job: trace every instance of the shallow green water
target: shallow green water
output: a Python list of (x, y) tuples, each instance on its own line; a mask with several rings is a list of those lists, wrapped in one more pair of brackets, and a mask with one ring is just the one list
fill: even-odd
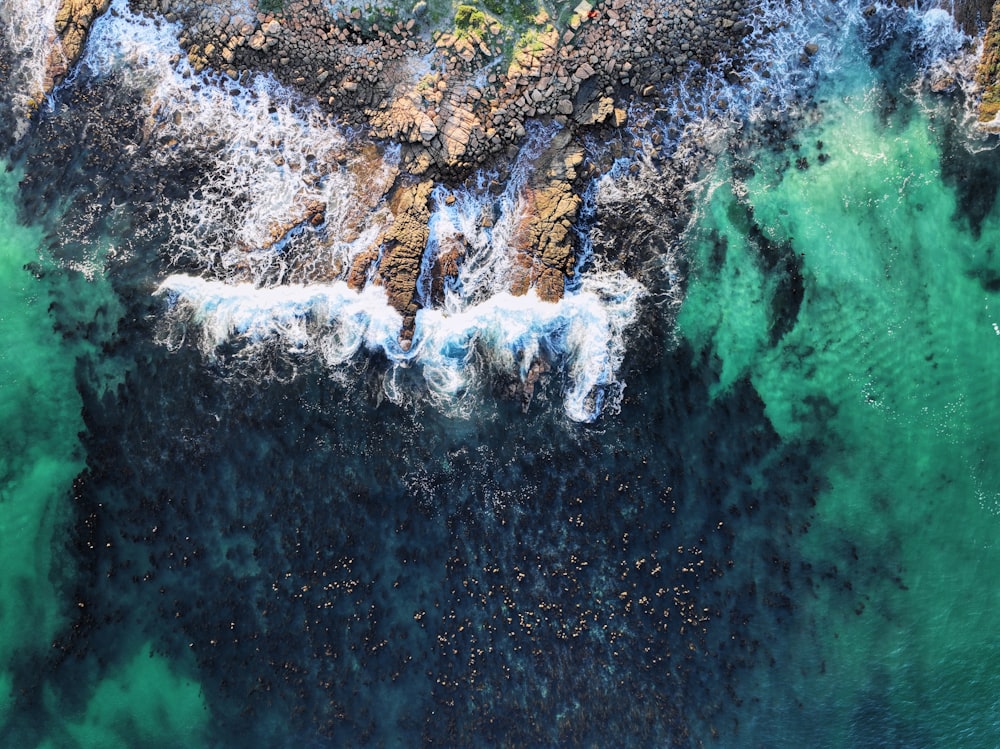
[[(99, 356), (99, 342), (73, 328), (73, 319), (92, 325), (117, 306), (108, 283), (97, 275), (60, 267), (42, 251), (44, 229), (19, 224), (14, 207), (18, 173), (0, 172), (0, 466), (0, 735), (8, 746), (81, 747), (178, 746), (198, 736), (207, 716), (198, 685), (176, 674), (171, 663), (141, 643), (121, 642), (120, 661), (89, 670), (83, 705), (65, 704), (45, 684), (49, 676), (40, 670), (77, 616), (79, 603), (73, 595), (75, 570), (68, 566), (67, 547), (75, 519), (70, 498), (74, 479), (85, 469), (85, 454), (78, 435), (84, 428), (81, 399), (76, 384), (77, 359)], [(30, 716), (33, 727), (25, 729), (25, 695), (38, 691), (40, 681), (45, 705)], [(49, 303), (57, 304), (64, 310), (58, 331)]]
[[(789, 665), (760, 690), (762, 704), (747, 729), (754, 737), (785, 746), (997, 746), (996, 700), (1000, 694), (1000, 654), (995, 635), (1000, 593), (994, 582), (1000, 575), (1000, 469), (998, 465), (1000, 399), (994, 374), (1000, 364), (1000, 308), (992, 284), (999, 266), (1000, 212), (994, 209), (984, 220), (978, 238), (960, 209), (955, 191), (942, 180), (941, 117), (930, 118), (908, 101), (884, 118), (879, 107), (884, 95), (872, 77), (859, 73), (823, 90), (822, 121), (798, 135), (799, 151), (757, 152), (745, 197), (763, 237), (778, 246), (788, 242), (800, 257), (804, 297), (795, 324), (772, 346), (774, 273), (766, 273), (744, 209), (728, 182), (730, 165), (723, 166), (697, 233), (698, 269), (679, 321), (684, 334), (719, 356), (720, 389), (747, 374), (765, 402), (768, 416), (782, 437), (814, 442), (818, 468), (828, 484), (818, 501), (815, 521), (802, 542), (811, 549), (854, 555), (873, 572), (870, 581), (855, 581), (856, 608), (835, 607), (825, 595), (796, 603), (812, 626), (787, 642)], [(845, 531), (856, 547), (849, 550), (830, 547)], [(795, 159), (806, 156), (810, 168), (796, 169)], [(979, 156), (986, 164), (997, 156), (989, 150)]]
[(11, 195), (16, 186), (15, 174), (0, 174), (0, 317), (0, 426), (0, 523), (4, 540), (0, 548), (0, 660), (4, 697), (3, 714), (9, 709), (13, 661), (35, 657), (46, 650), (64, 618), (64, 604), (53, 582), (53, 536), (61, 531), (68, 512), (68, 496), (74, 476), (83, 468), (83, 457), (77, 435), (82, 427), (81, 404), (75, 388), (72, 357), (62, 348), (47, 313), (48, 299), (43, 286), (23, 267), (36, 260), (42, 232), (16, 224)]

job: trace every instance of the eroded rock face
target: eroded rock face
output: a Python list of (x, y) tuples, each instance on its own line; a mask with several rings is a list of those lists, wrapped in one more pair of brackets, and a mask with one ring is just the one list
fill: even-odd
[(534, 288), (543, 301), (558, 301), (563, 295), (566, 278), (572, 274), (576, 260), (572, 229), (582, 202), (566, 180), (553, 180), (548, 184), (535, 189), (530, 187), (525, 191), (529, 207), (526, 219), (516, 234), (514, 247), (516, 268), (511, 288), (513, 295), (524, 295), (530, 288)]
[(993, 11), (993, 0), (957, 0), (953, 6), (953, 13), (958, 24), (967, 35), (974, 36), (989, 22)]
[(990, 132), (1000, 132), (1000, 1), (993, 6), (991, 21), (984, 35), (983, 52), (977, 71), (977, 81), (983, 90), (979, 111), (980, 126)]
[[(373, 282), (384, 287), (390, 304), (403, 315), (403, 327), (399, 338), (404, 349), (408, 349), (412, 339), (416, 312), (421, 307), (417, 298), (417, 283), (429, 234), (428, 224), (430, 219), (429, 198), (435, 184), (431, 179), (416, 183), (398, 181), (389, 194), (389, 207), (393, 218), (374, 246), (357, 257), (349, 273), (348, 284), (359, 290), (372, 278)], [(377, 260), (379, 266), (373, 267)]]
[(525, 192), (528, 205), (525, 218), (514, 235), (515, 270), (510, 291), (516, 295), (523, 295), (532, 287), (543, 301), (557, 301), (563, 296), (566, 279), (572, 275), (577, 260), (574, 227), (582, 202), (573, 185), (584, 158), (582, 147), (573, 140), (570, 130), (563, 130), (557, 134), (550, 145), (538, 160), (535, 171)]
[(46, 72), (45, 93), (49, 91), (65, 77), (82, 53), (88, 33), (94, 21), (109, 8), (110, 0), (62, 0), (55, 17), (55, 25), (56, 41), (49, 56)]

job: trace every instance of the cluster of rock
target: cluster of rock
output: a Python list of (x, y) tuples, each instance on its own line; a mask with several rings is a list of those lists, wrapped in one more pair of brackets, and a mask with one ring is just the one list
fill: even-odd
[[(389, 208), (384, 229), (375, 244), (355, 257), (349, 268), (335, 268), (355, 288), (378, 283), (404, 319), (401, 342), (408, 346), (421, 300), (416, 288), (427, 246), (430, 195), (436, 183), (457, 183), (478, 167), (514, 155), (532, 120), (554, 121), (563, 127), (537, 160), (521, 196), (527, 209), (510, 240), (512, 294), (535, 291), (542, 300), (558, 301), (578, 262), (574, 226), (580, 210), (584, 176), (594, 176), (594, 164), (585, 165), (581, 139), (593, 131), (623, 132), (630, 101), (642, 98), (652, 112), (671, 78), (699, 66), (730, 72), (748, 28), (742, 0), (584, 0), (555, 20), (543, 11), (512, 28), (478, 6), (458, 5), (451, 28), (434, 29), (421, 2), (407, 19), (376, 8), (337, 10), (325, 0), (299, 0), (267, 3), (281, 9), (263, 10), (261, 0), (239, 6), (226, 0), (129, 0), (134, 10), (178, 23), (178, 40), (195, 72), (210, 68), (237, 80), (265, 70), (350, 123), (365, 125), (375, 142), (401, 144), (400, 168), (393, 181), (379, 196)], [(66, 0), (60, 16), (68, 62), (74, 58), (94, 17), (107, 8), (108, 0)], [(440, 302), (449, 279), (456, 276), (467, 253), (462, 235), (455, 235), (431, 259), (430, 303)], [(309, 205), (304, 213), (269, 227), (272, 243), (298, 227), (323, 225), (323, 205)]]
[(981, 126), (989, 132), (1000, 133), (1000, 1), (993, 6), (991, 19), (984, 36), (982, 53), (977, 72), (977, 81), (983, 90), (979, 108), (979, 118)]
[[(223, 4), (181, 0), (132, 0), (140, 10), (182, 22), (180, 41), (196, 71), (209, 66), (235, 77), (264, 69), (326, 106), (372, 128), (374, 136), (407, 144), (404, 156), (409, 172), (457, 176), (501, 153), (524, 136), (527, 120), (547, 116), (579, 126), (599, 125), (615, 114), (614, 124), (621, 125), (623, 110), (614, 98), (638, 93), (655, 97), (664, 81), (695, 63), (703, 65), (737, 56), (739, 44), (747, 29), (740, 0), (646, 0), (640, 3), (612, 0), (594, 5), (582, 0), (568, 20), (557, 25), (542, 11), (525, 34), (516, 38), (495, 18), (477, 9), (478, 20), (460, 19), (464, 6), (459, 6), (454, 31), (433, 31), (419, 18), (402, 19), (376, 10), (332, 11), (324, 0), (296, 0), (277, 12), (259, 12), (249, 18), (223, 10)], [(432, 59), (430, 71), (420, 70), (428, 56)]]

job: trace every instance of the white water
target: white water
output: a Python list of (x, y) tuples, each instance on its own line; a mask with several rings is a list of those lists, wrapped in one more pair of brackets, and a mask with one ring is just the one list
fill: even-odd
[[(158, 290), (170, 300), (171, 332), (168, 344), (181, 345), (192, 331), (206, 355), (211, 358), (223, 343), (242, 345), (253, 355), (258, 345), (279, 344), (291, 357), (317, 357), (330, 367), (345, 365), (361, 353), (383, 353), (393, 368), (419, 367), (431, 401), (448, 413), (466, 416), (474, 405), (475, 387), (483, 367), (477, 356), (488, 356), (493, 367), (524, 380), (535, 358), (543, 355), (565, 365), (564, 407), (568, 417), (576, 421), (593, 421), (621, 389), (615, 377), (625, 352), (624, 333), (634, 321), (637, 303), (643, 292), (641, 285), (626, 277), (606, 277), (555, 303), (542, 302), (532, 293), (517, 298), (504, 291), (454, 314), (437, 308), (418, 311), (412, 346), (406, 351), (397, 342), (403, 319), (389, 304), (382, 289), (372, 285), (357, 293), (342, 282), (262, 288), (182, 275), (169, 276)], [(386, 395), (395, 402), (402, 399), (387, 377)]]
[(3, 0), (0, 4), (0, 20), (3, 24), (6, 40), (14, 57), (11, 87), (15, 112), (20, 119), (15, 135), (19, 138), (26, 132), (26, 122), (33, 108), (39, 105), (44, 96), (47, 63), (52, 53), (55, 40), (54, 26), (55, 16), (59, 6), (59, 0)]

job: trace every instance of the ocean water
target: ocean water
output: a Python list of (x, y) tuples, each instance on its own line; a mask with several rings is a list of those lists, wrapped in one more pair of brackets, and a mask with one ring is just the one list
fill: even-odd
[[(694, 215), (678, 256), (657, 258), (639, 281), (593, 258), (559, 306), (505, 296), (505, 232), (523, 209), (517, 181), (551, 131), (534, 131), (499, 199), (471, 182), (434, 204), (434, 242), (463, 231), (474, 255), (440, 307), (422, 310), (410, 352), (393, 342), (398, 319), (375, 288), (353, 293), (329, 271), (358, 252), (384, 209), (348, 200), (360, 174), (392, 178), (395, 154), (355, 153), (351, 138), (265, 79), (224, 93), (172, 66), (170, 33), (129, 15), (121, 3), (96, 31), (82, 68), (24, 125), (20, 92), (3, 89), (4, 153), (0, 178), (0, 539), (0, 745), (15, 747), (239, 747), (444, 746), (995, 747), (1000, 741), (997, 637), (1000, 493), (995, 371), (1000, 355), (1000, 221), (997, 143), (974, 132), (964, 91), (934, 97), (919, 83), (947, 66), (962, 80), (961, 40), (942, 11), (881, 9), (867, 21), (856, 5), (794, 7), (725, 116), (700, 126), (717, 155), (689, 186)], [(339, 218), (333, 234), (300, 233), (276, 251), (258, 247), (269, 226), (309, 199), (324, 199)], [(32, 61), (8, 34), (1, 67), (32, 81)], [(593, 190), (593, 223), (602, 226), (600, 194), (613, 194), (627, 167)], [(822, 52), (807, 65), (798, 60), (802, 39), (820, 39)], [(497, 222), (486, 232), (472, 220), (492, 199)], [(325, 182), (313, 178), (332, 162), (342, 166)], [(170, 103), (208, 115), (176, 117)], [(551, 364), (531, 372), (537, 353)]]
[[(810, 625), (791, 635), (789, 654), (809, 676), (786, 675), (780, 699), (761, 709), (753, 727), (762, 742), (776, 721), (806, 746), (993, 746), (996, 742), (997, 651), (992, 635), (995, 592), (981, 585), (997, 571), (996, 401), (992, 375), (999, 353), (995, 318), (996, 162), (992, 143), (968, 134), (954, 105), (899, 89), (909, 73), (905, 57), (892, 67), (849, 69), (819, 86), (813, 123), (793, 133), (779, 149), (741, 151), (728, 160), (706, 190), (703, 219), (691, 237), (698, 268), (679, 321), (685, 336), (712, 351), (719, 395), (748, 377), (781, 439), (813, 444), (811, 465), (825, 480), (803, 546), (831, 560), (848, 552), (858, 570), (847, 602), (834, 607), (822, 588), (797, 605)], [(773, 690), (773, 673), (762, 690)]]

